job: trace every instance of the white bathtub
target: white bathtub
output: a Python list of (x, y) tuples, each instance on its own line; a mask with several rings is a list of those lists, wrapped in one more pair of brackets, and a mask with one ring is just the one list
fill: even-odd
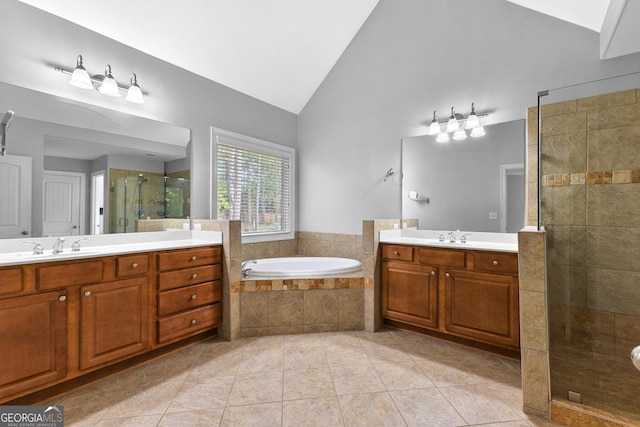
[(267, 277), (271, 278), (278, 277), (294, 277), (298, 278), (313, 277), (332, 276), (347, 273), (359, 272), (361, 269), (361, 262), (356, 260), (346, 258), (326, 257), (283, 257), (281, 258), (267, 258), (249, 261), (245, 266), (245, 277)]

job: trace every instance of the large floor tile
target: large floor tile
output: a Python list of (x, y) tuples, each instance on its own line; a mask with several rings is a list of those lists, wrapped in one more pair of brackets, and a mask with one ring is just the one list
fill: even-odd
[(373, 393), (357, 394), (338, 396), (339, 401), (345, 424), (345, 426), (361, 426), (365, 427), (384, 426), (402, 426), (406, 425), (399, 411), (387, 391), (382, 393)]
[(245, 405), (261, 403), (282, 401), (283, 387), (283, 372), (260, 372), (260, 373), (237, 375), (230, 394), (227, 405), (232, 406)]
[(233, 376), (215, 376), (212, 377), (188, 378), (182, 385), (168, 408), (167, 412), (179, 412), (220, 408), (224, 408), (227, 403), (235, 377)]
[(442, 393), (456, 410), (465, 420), (468, 424), (483, 424), (522, 420), (521, 416), (504, 403), (495, 398), (491, 391), (483, 385), (465, 385), (467, 386), (445, 387), (438, 389)]
[(434, 387), (433, 382), (429, 379), (415, 362), (411, 361), (390, 362), (388, 361), (378, 361), (373, 363), (374, 368), (376, 369), (387, 390), (405, 390), (410, 389)]
[(336, 394), (332, 377), (328, 368), (313, 368), (315, 369), (293, 370), (284, 372), (284, 381), (283, 400), (293, 400), (335, 396)]
[(371, 363), (367, 364), (359, 364), (352, 366), (342, 366), (330, 368), (336, 392), (339, 395), (343, 395), (361, 393), (368, 393), (386, 391), (384, 384), (377, 372)]
[(452, 427), (468, 425), (465, 421), (441, 393), (435, 388), (427, 389), (405, 390), (389, 392), (392, 398), (408, 426)]
[(213, 410), (204, 410), (181, 412), (166, 412), (158, 424), (158, 427), (182, 427), (205, 426), (214, 426), (219, 425), (225, 409), (215, 409)]
[(244, 426), (277, 427), (282, 427), (282, 402), (228, 407), (225, 409), (220, 426), (227, 426), (231, 427)]
[(336, 397), (328, 397), (326, 398), (311, 399), (288, 401), (283, 402), (283, 427), (314, 427), (318, 426), (329, 427), (344, 427), (342, 415), (338, 401)]

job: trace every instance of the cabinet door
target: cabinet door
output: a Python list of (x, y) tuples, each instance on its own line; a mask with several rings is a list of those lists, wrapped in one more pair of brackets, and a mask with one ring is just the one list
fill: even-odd
[(389, 319), (423, 327), (437, 328), (438, 318), (437, 286), (438, 274), (437, 268), (392, 262), (383, 262), (382, 269), (382, 316)]
[(85, 369), (140, 352), (148, 348), (150, 342), (148, 329), (149, 325), (148, 309), (149, 301), (148, 295), (149, 289), (147, 277), (138, 278), (81, 287), (81, 369)]
[(65, 376), (67, 371), (67, 313), (66, 292), (49, 292), (9, 299), (0, 301), (0, 398), (51, 382)]
[(513, 348), (519, 348), (519, 333), (518, 282), (517, 277), (505, 275), (487, 274), (467, 271), (447, 270), (445, 274), (445, 326), (446, 330), (455, 334), (492, 344)]

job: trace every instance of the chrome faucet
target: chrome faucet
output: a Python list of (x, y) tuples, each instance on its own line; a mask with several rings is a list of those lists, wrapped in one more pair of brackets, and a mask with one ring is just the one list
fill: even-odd
[(58, 254), (63, 252), (63, 248), (65, 240), (64, 237), (58, 237), (52, 248), (53, 254)]
[(71, 246), (71, 248), (72, 252), (79, 252), (81, 248), (80, 243), (82, 241), (88, 240), (88, 238), (83, 238), (76, 240)]
[(244, 262), (243, 261), (241, 268), (242, 277), (246, 278), (247, 276), (248, 278), (248, 271), (252, 270), (250, 269), (252, 268), (247, 268), (247, 265), (253, 264), (257, 264), (257, 261), (255, 260), (249, 260)]
[(449, 238), (449, 242), (451, 243), (455, 243), (456, 239), (455, 233), (454, 231), (450, 231), (448, 232)]
[(460, 243), (466, 243), (467, 241), (467, 236), (469, 236), (472, 234), (470, 233), (466, 233), (468, 234), (463, 234), (460, 238)]
[(44, 249), (40, 243), (33, 241), (27, 241), (22, 243), (27, 244), (32, 244), (34, 245), (33, 250), (33, 255), (42, 255), (44, 251)]

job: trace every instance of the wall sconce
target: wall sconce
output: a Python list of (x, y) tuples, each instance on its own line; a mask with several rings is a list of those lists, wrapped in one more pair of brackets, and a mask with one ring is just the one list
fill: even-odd
[(87, 71), (83, 65), (83, 60), (82, 55), (78, 55), (76, 68), (71, 72), (56, 66), (55, 70), (71, 76), (69, 84), (82, 89), (94, 89), (107, 96), (120, 97), (120, 91), (127, 92), (126, 100), (135, 103), (144, 104), (144, 95), (137, 82), (137, 77), (135, 73), (131, 74), (130, 85), (128, 89), (119, 86), (116, 81), (111, 72), (111, 66), (106, 64), (104, 75), (95, 75), (91, 76)]
[[(479, 118), (488, 116), (488, 113), (478, 114), (475, 111), (475, 104), (472, 102), (471, 112), (466, 119), (460, 114), (456, 113), (454, 107), (451, 107), (451, 113), (447, 122), (438, 122), (436, 111), (433, 114), (433, 120), (429, 123), (427, 135), (437, 135), (436, 141), (440, 143), (445, 143), (450, 141), (449, 133), (453, 133), (452, 139), (457, 140), (463, 140), (467, 138), (466, 130), (470, 130), (470, 136), (474, 138), (484, 136), (485, 132), (483, 127), (480, 123)], [(446, 125), (444, 132), (441, 125)]]

